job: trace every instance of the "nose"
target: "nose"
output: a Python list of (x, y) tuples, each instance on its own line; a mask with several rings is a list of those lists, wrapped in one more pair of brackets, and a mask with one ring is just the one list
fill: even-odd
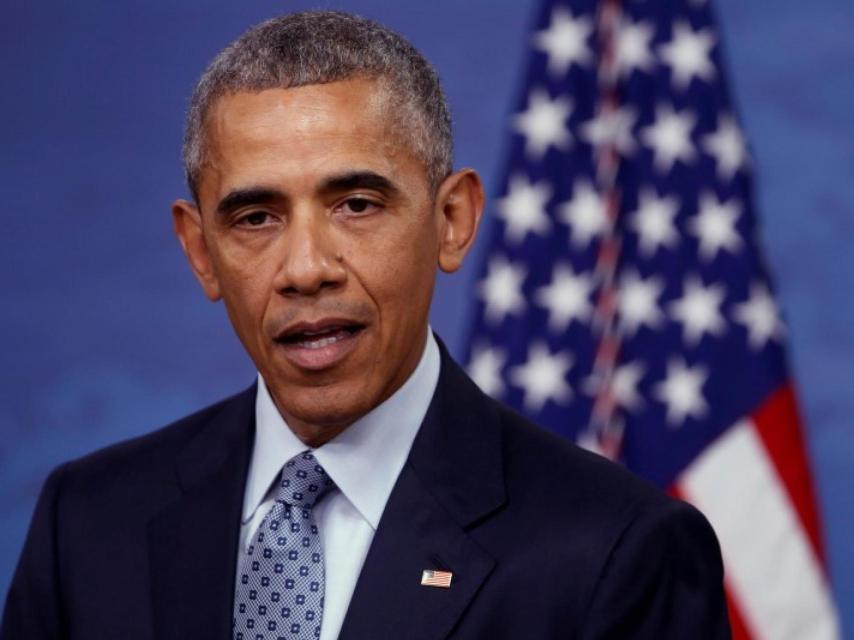
[(324, 289), (339, 287), (346, 279), (346, 271), (336, 249), (333, 233), (328, 221), (322, 217), (310, 212), (294, 212), (283, 235), (282, 264), (278, 275), (277, 290), (284, 295), (315, 295)]

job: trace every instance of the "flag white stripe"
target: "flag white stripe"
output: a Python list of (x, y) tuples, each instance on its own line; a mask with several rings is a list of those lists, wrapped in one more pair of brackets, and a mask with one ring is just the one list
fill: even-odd
[(680, 477), (678, 487), (684, 497), (698, 507), (712, 523), (721, 543), (727, 579), (746, 623), (760, 640), (835, 640), (840, 637), (834, 607), (823, 571), (752, 422), (744, 419), (732, 427), (702, 453)]

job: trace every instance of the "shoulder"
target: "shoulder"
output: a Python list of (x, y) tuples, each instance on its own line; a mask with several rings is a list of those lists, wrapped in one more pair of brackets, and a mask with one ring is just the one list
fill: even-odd
[(254, 401), (254, 387), (209, 406), (149, 433), (132, 439), (122, 441), (65, 463), (53, 471), (45, 485), (68, 499), (81, 496), (90, 502), (100, 495), (138, 493), (175, 484), (175, 462), (189, 444), (201, 437), (221, 422), (224, 414), (236, 412), (246, 413)]
[(693, 513), (693, 508), (667, 495), (664, 491), (613, 462), (581, 448), (571, 441), (535, 424), (506, 405), (485, 395), (443, 348), (443, 368), (434, 403), (449, 410), (439, 414), (443, 436), (429, 449), (433, 462), (453, 442), (465, 444), (470, 467), (494, 482), (501, 476), (506, 501), (497, 522), (530, 518), (536, 521), (541, 531), (576, 537), (587, 537), (599, 546), (607, 539), (615, 541), (623, 529), (643, 512)]
[(664, 491), (620, 466), (538, 426), (506, 407), (496, 403), (502, 432), (508, 510), (517, 518), (534, 518), (540, 528), (553, 534), (543, 538), (564, 549), (570, 548), (567, 542), (586, 553), (591, 575), (600, 574), (615, 557), (632, 557), (642, 564), (661, 561), (663, 554), (673, 556), (681, 548), (692, 549), (705, 557), (713, 573), (720, 568), (720, 552), (713, 530), (703, 515), (691, 505), (668, 495)]
[(502, 441), (506, 502), (502, 510), (474, 534), (480, 543), (507, 566), (507, 578), (502, 584), (523, 580), (524, 571), (513, 567), (541, 566), (538, 576), (563, 596), (554, 613), (570, 628), (584, 627), (583, 637), (679, 638), (683, 637), (724, 638), (728, 636), (723, 591), (723, 570), (719, 546), (710, 524), (699, 511), (620, 466), (534, 424), (503, 405), (495, 404)]
[(504, 452), (505, 476), (511, 488), (515, 483), (548, 488), (542, 498), (551, 504), (576, 505), (594, 513), (614, 512), (669, 505), (676, 502), (657, 487), (604, 457), (581, 448), (574, 443), (539, 426), (500, 403), (495, 403), (501, 429)]

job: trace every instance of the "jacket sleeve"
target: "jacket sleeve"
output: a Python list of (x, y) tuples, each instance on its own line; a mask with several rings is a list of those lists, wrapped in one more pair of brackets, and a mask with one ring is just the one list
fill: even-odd
[(23, 549), (8, 593), (0, 628), (0, 640), (58, 640), (63, 637), (59, 582), (57, 543), (57, 509), (64, 466), (53, 471), (45, 482), (38, 500)]
[(631, 638), (635, 640), (728, 640), (730, 635), (723, 584), (723, 570), (719, 545), (710, 525), (698, 511), (684, 502), (670, 501), (653, 510), (642, 512), (626, 528), (614, 547), (598, 581), (586, 618), (582, 635), (583, 640), (603, 640)]

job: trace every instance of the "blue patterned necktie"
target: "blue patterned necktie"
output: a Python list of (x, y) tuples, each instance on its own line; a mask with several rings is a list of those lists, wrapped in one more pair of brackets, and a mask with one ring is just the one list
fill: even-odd
[(309, 451), (304, 451), (288, 461), (283, 468), (275, 503), (260, 525), (257, 533), (243, 555), (239, 566), (234, 605), (233, 640), (262, 640), (286, 638), (290, 640), (318, 639), (320, 634), (324, 596), (324, 562), (318, 529), (313, 513), (313, 507), (334, 484)]

